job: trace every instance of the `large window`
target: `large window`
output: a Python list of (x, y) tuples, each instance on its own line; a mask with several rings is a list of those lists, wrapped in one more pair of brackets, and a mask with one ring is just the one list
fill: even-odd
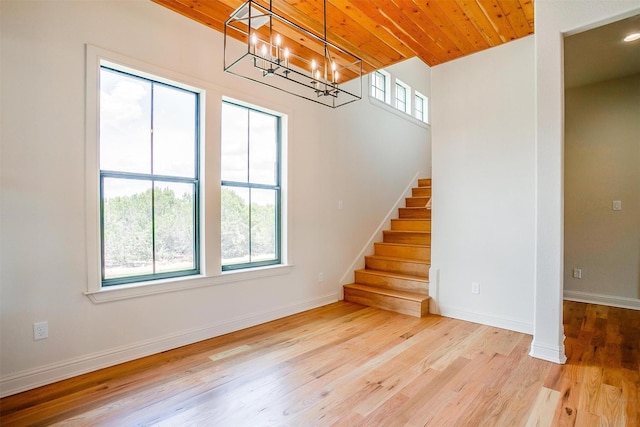
[(221, 238), (222, 270), (228, 270), (279, 264), (281, 256), (281, 229), (280, 224), (281, 190), (280, 182), (281, 120), (279, 116), (244, 106), (224, 101), (222, 107), (221, 178)]
[(102, 257), (102, 285), (106, 286), (188, 275), (199, 273), (199, 228), (198, 224), (199, 176), (199, 123), (199, 95), (194, 92), (150, 78), (102, 66), (100, 70), (99, 137), (101, 253)]

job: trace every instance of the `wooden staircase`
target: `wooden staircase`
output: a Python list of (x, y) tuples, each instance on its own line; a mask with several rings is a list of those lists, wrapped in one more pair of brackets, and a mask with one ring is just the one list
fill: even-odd
[(365, 257), (365, 269), (355, 271), (355, 283), (344, 285), (344, 300), (419, 317), (428, 315), (429, 301), (428, 291), (431, 248), (431, 209), (426, 207), (431, 197), (431, 179), (418, 179), (418, 187), (412, 188), (412, 197), (406, 198), (406, 207), (399, 209), (399, 219), (391, 219), (391, 230), (383, 230), (383, 242), (374, 243), (375, 250), (374, 255)]

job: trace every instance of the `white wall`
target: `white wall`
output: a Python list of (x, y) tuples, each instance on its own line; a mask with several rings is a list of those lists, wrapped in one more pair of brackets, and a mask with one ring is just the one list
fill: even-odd
[(530, 354), (545, 359), (560, 362), (566, 361), (564, 353), (562, 319), (563, 279), (563, 103), (564, 96), (563, 83), (563, 33), (596, 26), (635, 14), (640, 6), (637, 0), (624, 1), (616, 0), (559, 1), (551, 0), (538, 0), (535, 4), (536, 39), (535, 46), (536, 68), (536, 254), (535, 262), (536, 274), (534, 337)]
[[(1, 20), (2, 65), (1, 176), (1, 320), (0, 393), (4, 395), (97, 368), (220, 334), (337, 300), (341, 291), (339, 279), (416, 173), (427, 176), (430, 169), (429, 131), (363, 101), (334, 111), (222, 73), (222, 35), (147, 0), (121, 2), (103, 1), (3, 1)], [(85, 215), (85, 42), (194, 78), (207, 86), (209, 99), (231, 96), (289, 114), (291, 249), (294, 265), (289, 274), (97, 304), (87, 299), (87, 261)], [(43, 320), (49, 321), (49, 339), (33, 342), (32, 323)], [(214, 150), (218, 140), (214, 117), (213, 128), (207, 129), (207, 149)], [(413, 73), (429, 81), (429, 67), (414, 63)], [(344, 209), (337, 210), (337, 200), (343, 200)], [(324, 272), (324, 282), (318, 282), (318, 272)], [(217, 186), (216, 175), (208, 185)]]
[[(640, 308), (640, 120), (640, 74), (629, 77), (568, 89), (565, 94), (565, 168), (564, 205), (565, 209), (564, 288), (565, 297), (585, 299), (600, 302), (603, 297), (624, 306)], [(619, 211), (612, 211), (612, 200), (621, 200), (623, 209)], [(582, 279), (571, 277), (574, 267), (582, 270)]]
[[(533, 328), (534, 238), (534, 142), (534, 38), (531, 36), (432, 68), (433, 177), (434, 181), (433, 210), (432, 272), (439, 275), (437, 288), (431, 290), (443, 315), (469, 320), (530, 333)], [(480, 283), (480, 292), (477, 296), (471, 293), (471, 282)]]

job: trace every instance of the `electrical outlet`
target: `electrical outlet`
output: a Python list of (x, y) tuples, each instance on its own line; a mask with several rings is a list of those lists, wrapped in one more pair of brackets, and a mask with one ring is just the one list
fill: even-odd
[(322, 272), (321, 272), (319, 273), (318, 274), (318, 282), (320, 283), (324, 281), (324, 276)]
[(612, 210), (617, 211), (621, 211), (622, 209), (622, 205), (620, 200), (614, 200), (612, 203)]
[(343, 208), (343, 202), (342, 200), (338, 200), (338, 210), (342, 210)]
[(480, 292), (480, 284), (476, 282), (472, 282), (471, 286), (471, 290), (472, 294), (479, 294)]
[(48, 323), (47, 321), (44, 321), (40, 322), (35, 322), (33, 325), (34, 340), (40, 340), (48, 338)]
[(573, 270), (573, 278), (577, 279), (581, 279), (582, 277), (582, 273), (581, 269), (576, 268), (574, 269)]

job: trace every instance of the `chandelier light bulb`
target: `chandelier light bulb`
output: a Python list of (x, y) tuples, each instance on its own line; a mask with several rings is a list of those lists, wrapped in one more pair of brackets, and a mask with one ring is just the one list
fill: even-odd
[(275, 39), (275, 44), (278, 48), (280, 46), (281, 42), (281, 36), (278, 34), (276, 34)]

